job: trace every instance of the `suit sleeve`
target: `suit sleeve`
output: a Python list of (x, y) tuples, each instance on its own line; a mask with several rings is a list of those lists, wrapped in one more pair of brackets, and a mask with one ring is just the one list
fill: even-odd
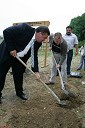
[(35, 28), (33, 28), (30, 26), (24, 23), (21, 24), (9, 27), (3, 31), (4, 39), (7, 45), (9, 51), (16, 50), (18, 52), (22, 51), (27, 45), (29, 43), (33, 36), (35, 32)]
[(15, 49), (15, 45), (12, 33), (12, 31), (9, 27), (8, 29), (6, 29), (3, 31), (4, 39), (7, 45), (8, 51), (16, 50)]
[(38, 61), (38, 51), (40, 47), (42, 44), (43, 43), (40, 43), (36, 42), (34, 48), (35, 46), (34, 51), (34, 67), (32, 67), (32, 71), (35, 72), (39, 72)]

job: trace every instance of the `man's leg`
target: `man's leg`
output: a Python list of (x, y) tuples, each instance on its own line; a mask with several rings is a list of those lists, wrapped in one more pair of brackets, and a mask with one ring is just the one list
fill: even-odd
[(49, 82), (54, 83), (55, 83), (56, 73), (57, 75), (56, 64), (53, 56), (52, 59), (52, 66), (50, 78)]
[(18, 96), (22, 99), (24, 100), (28, 100), (27, 99), (24, 94), (23, 91), (23, 74), (25, 70), (25, 67), (20, 63), (22, 62), (19, 62), (16, 58), (12, 58), (11, 60), (12, 66), (13, 77), (15, 86), (16, 94)]
[(2, 91), (4, 87), (6, 75), (10, 67), (10, 64), (9, 60), (5, 61), (4, 63), (0, 64), (0, 99), (2, 95)]
[(67, 84), (67, 60), (66, 58), (61, 66), (61, 73), (64, 85), (66, 82)]
[[(50, 79), (49, 81), (55, 83), (57, 72), (56, 64), (58, 64), (60, 59), (60, 57), (61, 55), (57, 53), (58, 54), (54, 53), (52, 59), (53, 66), (52, 64), (52, 66)], [(55, 61), (56, 61), (56, 62), (55, 63)]]
[(71, 75), (70, 74), (71, 63), (73, 55), (73, 50), (70, 50), (67, 54), (67, 75)]

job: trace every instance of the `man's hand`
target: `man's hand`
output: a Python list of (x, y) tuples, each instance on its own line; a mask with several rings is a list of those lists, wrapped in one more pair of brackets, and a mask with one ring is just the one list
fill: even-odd
[(39, 80), (40, 79), (40, 75), (39, 72), (35, 72), (36, 79)]
[(57, 63), (56, 68), (60, 68), (60, 65), (58, 64)]
[(75, 56), (79, 54), (78, 53), (76, 50), (75, 55)]
[(17, 54), (16, 50), (12, 50), (14, 51), (10, 51), (10, 55), (14, 57), (18, 56), (17, 55)]

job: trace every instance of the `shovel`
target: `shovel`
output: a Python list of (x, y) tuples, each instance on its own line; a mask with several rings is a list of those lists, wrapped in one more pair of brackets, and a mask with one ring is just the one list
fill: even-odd
[[(59, 69), (60, 68), (57, 68), (59, 75), (61, 83), (61, 88), (66, 96), (69, 97), (69, 96), (74, 98), (75, 97), (74, 94), (66, 90), (62, 79), (61, 73)], [(53, 56), (54, 60), (57, 66), (57, 63), (55, 59), (54, 54)]]
[[(61, 106), (66, 106), (68, 103), (68, 101), (64, 101), (64, 100), (61, 101), (59, 97), (46, 85), (40, 78), (39, 80), (47, 89), (55, 98), (56, 99), (58, 104)], [(22, 61), (17, 55), (16, 58), (28, 69), (29, 69), (32, 74), (35, 75), (35, 73)]]

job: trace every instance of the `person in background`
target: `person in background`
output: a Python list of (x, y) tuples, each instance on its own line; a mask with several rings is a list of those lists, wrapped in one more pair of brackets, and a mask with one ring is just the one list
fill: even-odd
[(54, 34), (52, 32), (49, 37), (49, 42), (50, 50), (51, 50), (54, 37)]
[[(16, 95), (23, 100), (27, 100), (28, 99), (25, 95), (23, 91), (23, 74), (25, 70), (25, 67), (17, 60), (16, 56), (20, 57), (25, 64), (30, 57), (34, 57), (32, 63), (33, 63), (32, 68), (33, 72), (35, 72), (35, 75), (38, 80), (40, 77), (38, 63), (38, 50), (42, 44), (42, 43), (50, 34), (49, 28), (45, 26), (41, 26), (36, 28), (36, 29), (25, 23), (21, 23), (23, 24), (14, 25), (16, 26), (11, 26), (7, 28), (3, 31), (4, 39), (0, 46), (0, 104), (2, 100), (2, 91), (4, 87), (6, 75), (11, 66), (12, 68), (13, 78), (14, 80)], [(34, 36), (34, 40), (33, 38)], [(33, 55), (34, 53), (34, 56)]]
[(80, 63), (77, 69), (77, 70), (81, 70), (83, 66), (84, 70), (85, 70), (85, 43), (82, 47), (81, 45), (80, 51), (79, 49), (81, 55), (80, 59)]
[(67, 56), (66, 58), (67, 54), (67, 45), (66, 41), (62, 38), (62, 34), (59, 32), (58, 32), (54, 34), (54, 37), (53, 42), (51, 48), (52, 46), (52, 54), (53, 52), (52, 60), (52, 64), (53, 62), (52, 66), (50, 78), (48, 83), (46, 83), (47, 85), (51, 84), (55, 84), (57, 69), (58, 68), (62, 67), (61, 68), (61, 73), (64, 85), (66, 82), (67, 84), (67, 60), (66, 62), (67, 58), (66, 60)]
[(76, 35), (72, 33), (72, 27), (71, 26), (67, 26), (66, 29), (66, 33), (67, 34), (63, 35), (63, 37), (67, 43), (68, 47), (67, 60), (67, 75), (69, 78), (71, 71), (71, 64), (73, 56), (73, 49), (75, 46), (75, 55), (78, 55), (78, 39)]

